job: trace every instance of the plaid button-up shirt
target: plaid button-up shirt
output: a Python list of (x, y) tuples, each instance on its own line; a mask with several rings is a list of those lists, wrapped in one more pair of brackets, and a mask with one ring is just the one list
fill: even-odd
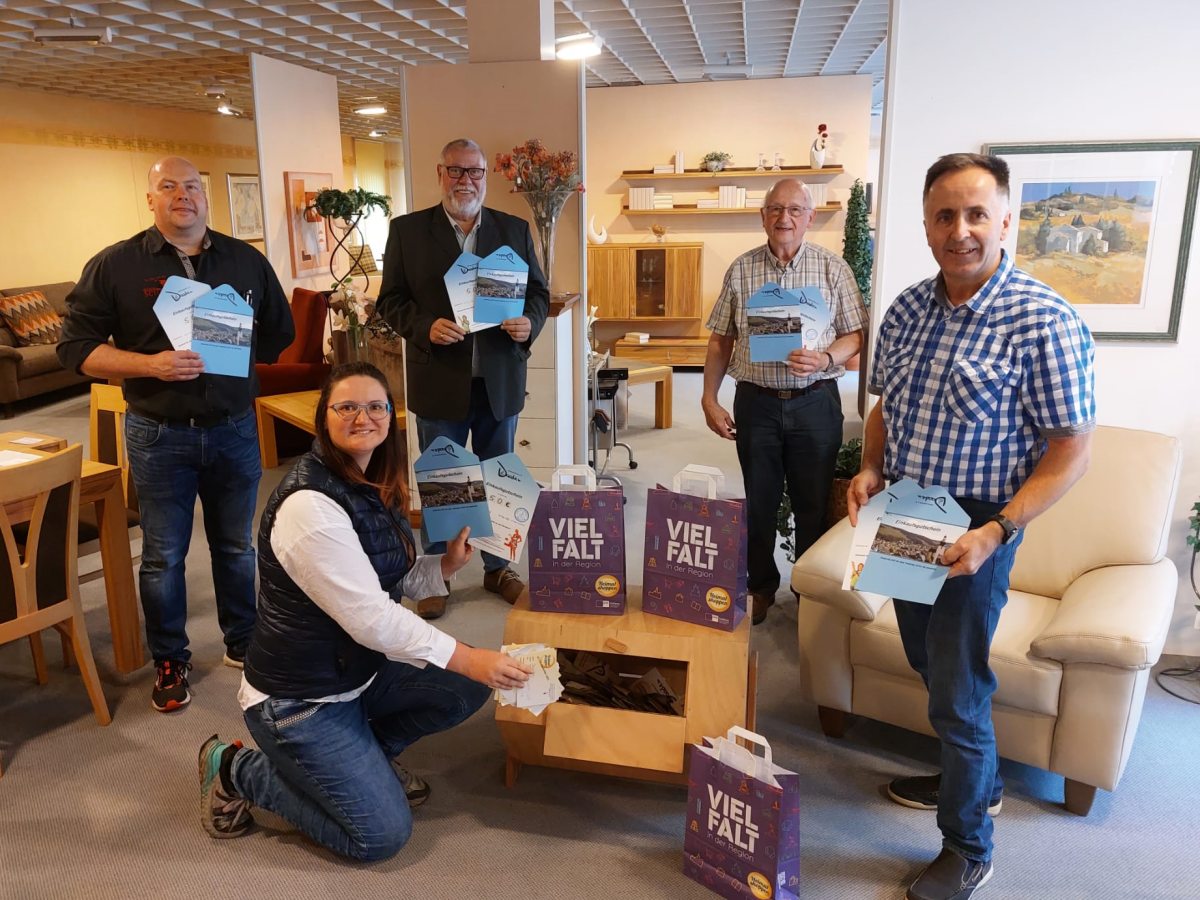
[(943, 486), (954, 496), (1007, 503), (1026, 480), (1045, 451), (1045, 439), (1088, 432), (1095, 423), (1092, 335), (1071, 305), (1047, 286), (1015, 267), (1005, 252), (997, 271), (969, 301), (954, 308), (948, 301), (940, 274), (905, 290), (883, 316), (868, 388), (881, 396), (886, 435), (885, 474), (889, 479), (909, 476), (925, 486)]
[(750, 297), (766, 283), (773, 282), (786, 289), (814, 286), (820, 288), (830, 308), (830, 326), (810, 349), (823, 351), (839, 336), (866, 328), (867, 316), (853, 272), (843, 259), (825, 248), (806, 242), (788, 263), (780, 263), (765, 244), (739, 256), (728, 269), (721, 292), (709, 316), (707, 329), (721, 335), (737, 335), (727, 374), (739, 381), (749, 381), (770, 389), (787, 390), (801, 388), (820, 379), (841, 376), (845, 371), (841, 365), (809, 377), (792, 376), (784, 362), (750, 363), (746, 303)]

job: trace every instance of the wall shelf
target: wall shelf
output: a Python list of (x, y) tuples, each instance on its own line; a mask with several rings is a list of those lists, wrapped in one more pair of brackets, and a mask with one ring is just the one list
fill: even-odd
[[(670, 208), (642, 210), (631, 210), (626, 206), (622, 206), (622, 214), (636, 216), (644, 215), (648, 216), (667, 215), (720, 215), (758, 213), (761, 207), (729, 208), (698, 208), (694, 205), (681, 204)], [(816, 213), (829, 213), (841, 211), (843, 207), (840, 200), (814, 208)]]
[(626, 181), (649, 180), (705, 179), (710, 180), (724, 178), (768, 178), (777, 179), (790, 176), (839, 176), (845, 171), (841, 165), (830, 165), (817, 169), (806, 167), (783, 167), (779, 170), (766, 170), (760, 171), (755, 168), (745, 167), (727, 168), (714, 173), (704, 169), (687, 169), (683, 174), (671, 173), (655, 173), (651, 170), (624, 170), (620, 176)]

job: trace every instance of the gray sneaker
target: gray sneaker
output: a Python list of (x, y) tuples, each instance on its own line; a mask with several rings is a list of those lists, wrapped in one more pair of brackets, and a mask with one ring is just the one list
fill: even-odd
[(939, 855), (912, 884), (906, 894), (906, 900), (967, 900), (989, 880), (993, 873), (992, 862), (981, 863), (969, 860), (948, 849), (943, 849)]
[[(940, 774), (925, 776), (918, 776), (897, 778), (888, 785), (888, 797), (896, 803), (910, 808), (926, 810), (937, 810), (940, 787)], [(1002, 793), (993, 798), (988, 808), (988, 813), (993, 816), (998, 814), (1002, 807)]]
[(223, 743), (215, 733), (201, 747), (198, 756), (198, 771), (200, 787), (200, 810), (202, 826), (212, 837), (221, 839), (238, 837), (246, 833), (255, 824), (250, 812), (251, 802), (226, 790), (222, 782), (221, 771), (225, 753), (236, 753), (242, 746), (240, 742)]
[(391, 765), (403, 787), (411, 808), (416, 808), (427, 801), (431, 793), (430, 787), (426, 781), (409, 770), (399, 763), (398, 759), (392, 759)]

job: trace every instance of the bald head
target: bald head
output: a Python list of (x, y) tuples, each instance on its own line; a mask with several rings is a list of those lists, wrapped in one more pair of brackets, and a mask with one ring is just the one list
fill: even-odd
[(158, 229), (168, 241), (177, 246), (194, 246), (203, 239), (206, 228), (208, 204), (198, 170), (190, 161), (181, 157), (172, 156), (158, 160), (149, 170), (147, 199)]
[(761, 218), (771, 252), (782, 262), (789, 262), (801, 248), (806, 231), (812, 220), (813, 208), (811, 194), (802, 182), (794, 178), (785, 178), (775, 183), (766, 194), (761, 212)]
[[(764, 206), (768, 206), (775, 202), (777, 197), (786, 195), (790, 198), (801, 197), (803, 201), (803, 205), (812, 206), (811, 194), (805, 184), (796, 178), (784, 178), (774, 183), (765, 195)], [(787, 205), (785, 201), (780, 201), (783, 205)]]

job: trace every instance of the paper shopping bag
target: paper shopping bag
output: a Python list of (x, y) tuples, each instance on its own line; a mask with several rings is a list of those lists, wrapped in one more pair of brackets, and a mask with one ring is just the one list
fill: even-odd
[[(733, 631), (745, 616), (747, 534), (743, 499), (719, 499), (717, 495), (724, 478), (719, 469), (703, 466), (687, 466), (674, 477), (671, 491), (661, 486), (650, 490), (647, 498), (643, 582), (643, 611), (727, 631)], [(698, 486), (702, 493), (698, 496), (687, 490)]]
[[(759, 735), (734, 726), (725, 738), (705, 739), (705, 746), (693, 745), (690, 751), (688, 807), (685, 828), (683, 870), (686, 875), (728, 900), (797, 900), (799, 893), (799, 776), (772, 763), (769, 744)], [(760, 745), (766, 753), (761, 758), (735, 744), (735, 736)]]
[[(593, 470), (586, 466), (565, 466), (555, 470), (549, 489), (540, 492), (529, 532), (529, 591), (531, 608), (536, 611), (620, 615), (626, 610), (625, 545), (623, 495), (620, 489), (597, 489)], [(583, 478), (583, 486), (562, 485), (562, 478)]]

